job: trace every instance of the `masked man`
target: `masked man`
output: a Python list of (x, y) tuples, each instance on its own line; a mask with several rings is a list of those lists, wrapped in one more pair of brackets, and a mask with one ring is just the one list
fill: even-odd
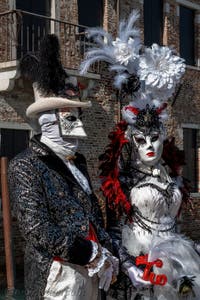
[(91, 106), (91, 102), (80, 102), (78, 88), (70, 83), (60, 61), (58, 39), (53, 35), (48, 35), (41, 44), (40, 57), (27, 56), (21, 64), (22, 74), (31, 74), (36, 77), (33, 86), (36, 101), (28, 107), (26, 113), (29, 118), (38, 120), (41, 130), (41, 134), (33, 137), (30, 147), (11, 161), (9, 168), (9, 178), (10, 194), (21, 232), (26, 241), (25, 254), (25, 287), (27, 300), (51, 299), (68, 300), (96, 300), (98, 296), (98, 288), (108, 290), (113, 277), (117, 272), (117, 260), (104, 246), (109, 244), (109, 237), (103, 228), (102, 218), (98, 203), (93, 191), (87, 171), (85, 157), (77, 152), (78, 140), (86, 136), (80, 116), (80, 109)]

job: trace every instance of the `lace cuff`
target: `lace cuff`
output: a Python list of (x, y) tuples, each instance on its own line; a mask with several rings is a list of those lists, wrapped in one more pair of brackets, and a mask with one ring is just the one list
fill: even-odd
[(90, 263), (97, 257), (99, 250), (98, 251), (99, 247), (98, 244), (95, 242), (91, 240), (90, 241), (92, 244), (92, 254), (90, 259), (89, 262)]
[(108, 250), (104, 248), (102, 248), (101, 256), (100, 257), (96, 265), (94, 266), (96, 267), (91, 267), (89, 263), (88, 266), (88, 275), (89, 277), (93, 277), (96, 273), (98, 273), (103, 266), (109, 254)]

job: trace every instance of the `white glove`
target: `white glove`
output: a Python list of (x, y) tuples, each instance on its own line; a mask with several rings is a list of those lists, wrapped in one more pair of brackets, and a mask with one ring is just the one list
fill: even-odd
[(104, 248), (107, 254), (107, 258), (103, 266), (98, 273), (98, 277), (100, 278), (99, 283), (99, 288), (105, 290), (103, 291), (108, 291), (110, 284), (116, 281), (118, 273), (119, 273), (119, 261), (116, 257), (112, 256), (110, 252), (106, 249)]
[(112, 264), (108, 263), (110, 262), (105, 262), (104, 266), (101, 269), (98, 273), (98, 277), (100, 278), (99, 283), (99, 288), (105, 290), (103, 291), (108, 291), (109, 288), (112, 281), (113, 275), (113, 268)]
[(107, 258), (107, 261), (110, 262), (113, 268), (113, 276), (115, 276), (116, 276), (116, 278), (119, 273), (119, 259), (116, 257), (111, 255), (111, 252), (110, 254)]
[(88, 270), (88, 274), (91, 278), (92, 277), (97, 273), (100, 280), (99, 281), (99, 288), (105, 290), (103, 291), (108, 291), (109, 288), (111, 283), (115, 281), (119, 271), (119, 260), (110, 253), (106, 248), (98, 246), (98, 244), (92, 241), (93, 249), (92, 256), (89, 262), (86, 266)]
[(137, 287), (142, 287), (151, 285), (152, 284), (148, 281), (146, 281), (142, 279), (143, 273), (144, 272), (135, 266), (131, 266), (131, 267), (127, 269), (128, 273), (128, 275), (134, 287), (139, 288)]

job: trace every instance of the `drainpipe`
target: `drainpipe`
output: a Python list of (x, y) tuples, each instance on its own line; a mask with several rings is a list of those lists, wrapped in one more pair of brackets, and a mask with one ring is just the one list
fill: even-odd
[(120, 13), (120, 0), (116, 0), (116, 26), (117, 30), (119, 27)]
[(3, 222), (4, 240), (5, 254), (6, 262), (6, 266), (7, 286), (8, 292), (14, 291), (14, 269), (13, 260), (12, 245), (11, 224), (11, 215), (10, 204), (8, 188), (7, 175), (7, 169), (8, 161), (6, 157), (1, 157), (1, 188), (2, 202)]

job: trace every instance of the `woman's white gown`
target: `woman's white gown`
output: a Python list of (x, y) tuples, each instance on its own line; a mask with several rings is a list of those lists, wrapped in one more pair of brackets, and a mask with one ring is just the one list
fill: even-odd
[[(167, 277), (167, 284), (163, 286), (154, 285), (153, 299), (148, 290), (140, 292), (144, 295), (142, 299), (170, 300), (183, 299), (200, 300), (200, 257), (193, 248), (192, 242), (182, 235), (175, 233), (175, 221), (181, 202), (181, 194), (176, 184), (174, 184), (169, 176), (165, 173), (163, 177), (155, 176), (148, 176), (143, 180), (139, 181), (131, 190), (130, 198), (134, 209), (134, 222), (128, 225), (124, 225), (122, 232), (122, 243), (126, 248), (128, 253), (136, 257), (142, 254), (148, 254), (148, 260), (153, 261), (158, 258), (163, 261), (163, 268), (158, 268), (154, 267), (153, 272), (157, 274), (165, 274)], [(184, 276), (193, 277), (194, 283), (193, 289), (194, 293), (190, 293), (186, 296), (180, 295), (178, 290)], [(138, 291), (134, 291), (131, 299), (134, 299)]]

